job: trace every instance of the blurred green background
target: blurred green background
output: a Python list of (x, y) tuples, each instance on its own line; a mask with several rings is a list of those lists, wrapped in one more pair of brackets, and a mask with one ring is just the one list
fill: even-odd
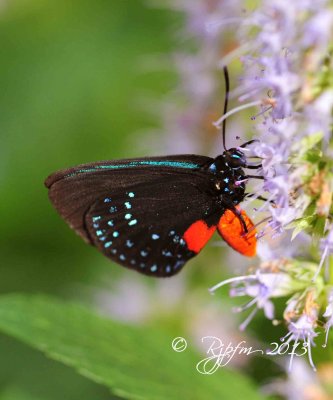
[[(138, 140), (136, 131), (150, 127), (157, 123), (143, 113), (135, 100), (144, 91), (158, 96), (169, 90), (173, 81), (171, 74), (154, 72), (143, 73), (139, 66), (146, 55), (168, 51), (171, 47), (170, 32), (175, 16), (170, 13), (146, 7), (143, 1), (123, 0), (70, 0), (49, 1), (45, 0), (1, 1), (0, 20), (0, 122), (1, 240), (1, 271), (0, 292), (35, 292), (50, 293), (65, 297), (89, 298), (77, 287), (89, 285), (102, 286), (104, 275), (119, 276), (123, 271), (110, 263), (71, 232), (51, 207), (42, 181), (54, 170), (84, 162), (138, 155), (131, 141)], [(110, 398), (108, 390), (94, 384), (65, 367), (46, 358), (15, 341), (0, 336), (0, 399), (20, 399), (21, 393), (30, 393), (32, 399), (97, 399)]]

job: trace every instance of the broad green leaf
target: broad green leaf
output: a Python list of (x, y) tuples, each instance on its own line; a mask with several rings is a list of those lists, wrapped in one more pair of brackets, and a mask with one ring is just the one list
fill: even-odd
[(195, 354), (190, 342), (186, 350), (180, 353), (174, 352), (171, 347), (172, 337), (161, 332), (142, 327), (134, 327), (109, 320), (79, 306), (41, 296), (7, 295), (0, 298), (0, 330), (42, 351), (50, 357), (76, 369), (80, 373), (94, 381), (109, 387), (114, 394), (127, 399), (158, 400), (177, 400), (181, 399), (192, 400), (215, 400), (219, 398), (244, 398), (248, 400), (261, 398), (251, 383), (243, 376), (238, 373), (222, 368), (212, 375), (200, 375), (196, 369), (196, 364), (203, 357)]
[(44, 400), (41, 398), (37, 398), (33, 395), (24, 391), (19, 388), (13, 387), (7, 387), (0, 392), (0, 400)]

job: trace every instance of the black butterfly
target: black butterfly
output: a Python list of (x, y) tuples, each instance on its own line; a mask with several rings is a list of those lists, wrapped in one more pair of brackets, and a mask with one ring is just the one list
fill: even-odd
[[(246, 157), (241, 148), (225, 149), (225, 120), (223, 126), (223, 143), (225, 150), (222, 154), (214, 159), (209, 157), (196, 155), (179, 155), (100, 162), (80, 165), (72, 168), (56, 172), (48, 177), (45, 182), (51, 202), (62, 217), (85, 241), (97, 247), (105, 256), (122, 265), (148, 275), (163, 277), (176, 274), (190, 258), (194, 257), (204, 246), (217, 228), (222, 237), (238, 251), (246, 255), (252, 255), (255, 250), (254, 231), (249, 238), (240, 233), (246, 233), (252, 224), (248, 217), (236, 207), (245, 198), (245, 181), (250, 176), (245, 174), (243, 168), (256, 168), (261, 167), (248, 165)], [(225, 75), (228, 93), (228, 75), (225, 68)], [(240, 147), (244, 147), (253, 142), (249, 141)], [(228, 96), (226, 96), (225, 107), (226, 112)]]

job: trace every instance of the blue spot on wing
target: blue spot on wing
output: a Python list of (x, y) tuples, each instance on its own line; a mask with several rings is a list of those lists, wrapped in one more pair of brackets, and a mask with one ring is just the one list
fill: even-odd
[(215, 164), (214, 163), (210, 165), (209, 170), (213, 172), (216, 172), (217, 170), (217, 168)]

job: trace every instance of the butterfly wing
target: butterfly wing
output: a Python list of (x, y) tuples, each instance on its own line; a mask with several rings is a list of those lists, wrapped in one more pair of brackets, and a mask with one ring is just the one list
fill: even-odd
[(164, 176), (183, 175), (189, 172), (194, 171), (212, 160), (208, 157), (192, 155), (181, 155), (177, 156), (157, 157), (148, 158), (128, 159), (100, 162), (79, 165), (75, 167), (58, 171), (50, 175), (45, 181), (45, 185), (49, 190), (49, 197), (51, 202), (62, 217), (69, 225), (73, 229), (88, 243), (93, 243), (86, 228), (84, 216), (96, 200), (113, 191), (121, 188), (125, 189), (133, 184), (142, 185), (149, 185), (150, 181), (157, 179)]
[[(172, 177), (151, 182), (147, 185), (134, 185), (128, 188), (111, 192), (108, 196), (95, 202), (86, 215), (86, 226), (94, 245), (106, 256), (127, 267), (148, 275), (161, 276), (170, 276), (178, 272), (188, 260), (196, 255), (206, 243), (215, 230), (216, 225), (209, 226), (202, 218), (213, 214), (216, 209), (213, 199), (200, 191), (198, 187), (179, 177)], [(200, 248), (195, 247), (189, 233), (200, 220), (199, 233), (208, 231), (208, 234), (202, 236), (200, 240)]]
[(210, 181), (200, 167), (211, 161), (208, 157), (190, 155), (131, 160), (84, 165), (51, 175), (46, 181), (51, 201), (64, 219), (88, 242), (94, 245), (105, 255), (118, 263), (148, 275), (161, 276), (170, 276), (178, 272), (187, 261), (198, 253), (213, 233), (219, 218), (223, 211), (218, 209), (215, 198), (209, 194)]
[(239, 218), (230, 210), (226, 210), (221, 217), (217, 226), (218, 231), (222, 238), (226, 241), (228, 245), (241, 254), (245, 256), (252, 257), (256, 255), (256, 243), (257, 243), (255, 226), (244, 210), (241, 210), (237, 207), (240, 212), (248, 230), (248, 234), (244, 234), (244, 230)]

